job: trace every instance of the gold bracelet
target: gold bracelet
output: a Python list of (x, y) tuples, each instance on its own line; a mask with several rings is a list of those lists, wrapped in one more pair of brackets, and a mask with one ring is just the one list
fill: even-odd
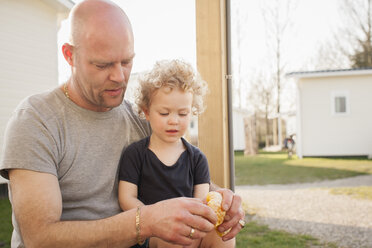
[(145, 241), (141, 241), (140, 232), (141, 231), (140, 226), (140, 206), (137, 206), (136, 217), (136, 231), (137, 243), (140, 245), (144, 244)]

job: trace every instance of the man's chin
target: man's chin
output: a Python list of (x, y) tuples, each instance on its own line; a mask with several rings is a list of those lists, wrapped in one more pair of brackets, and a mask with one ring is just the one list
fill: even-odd
[(105, 101), (104, 106), (104, 107), (108, 108), (112, 108), (110, 109), (117, 107), (122, 104), (124, 97), (125, 96), (119, 96), (121, 97), (117, 97), (113, 99), (112, 98)]

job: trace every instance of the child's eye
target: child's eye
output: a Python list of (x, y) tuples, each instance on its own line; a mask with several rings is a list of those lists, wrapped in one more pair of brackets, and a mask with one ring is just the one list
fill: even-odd
[(189, 114), (187, 113), (179, 113), (180, 116), (187, 116)]
[(167, 113), (158, 113), (162, 116), (167, 116), (169, 114)]

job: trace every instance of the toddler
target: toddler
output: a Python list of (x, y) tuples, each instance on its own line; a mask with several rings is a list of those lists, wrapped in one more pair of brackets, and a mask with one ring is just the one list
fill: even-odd
[[(162, 200), (178, 197), (192, 197), (204, 199), (209, 191), (210, 178), (208, 164), (206, 157), (198, 148), (188, 143), (183, 137), (187, 130), (193, 114), (200, 114), (203, 110), (203, 99), (207, 91), (207, 84), (199, 77), (190, 64), (177, 60), (157, 62), (152, 70), (140, 78), (140, 90), (136, 101), (140, 111), (150, 123), (152, 130), (151, 136), (132, 144), (123, 152), (120, 160), (119, 179), (119, 200), (120, 206), (124, 211), (144, 205), (152, 204)], [(233, 240), (224, 243), (214, 230), (202, 239), (196, 239), (192, 237), (197, 230), (191, 228), (192, 232), (184, 235), (194, 240), (191, 247), (196, 247), (208, 245), (212, 247), (234, 247)], [(155, 238), (150, 238), (150, 247), (179, 247)]]

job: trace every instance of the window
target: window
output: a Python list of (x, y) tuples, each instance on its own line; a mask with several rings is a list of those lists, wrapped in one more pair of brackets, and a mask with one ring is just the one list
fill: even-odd
[(335, 97), (335, 113), (346, 113), (346, 97), (344, 96), (339, 96)]
[(332, 92), (331, 102), (332, 104), (331, 105), (332, 113), (335, 115), (341, 115), (348, 114), (349, 112), (349, 101), (348, 92), (344, 91), (340, 92)]

